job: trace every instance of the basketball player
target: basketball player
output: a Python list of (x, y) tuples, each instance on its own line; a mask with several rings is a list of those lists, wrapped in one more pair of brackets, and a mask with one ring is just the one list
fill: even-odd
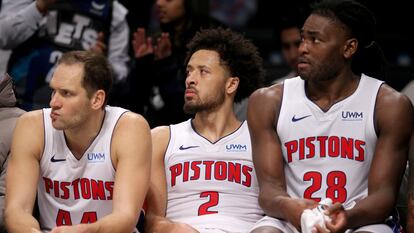
[[(414, 126), (414, 110), (408, 98), (394, 90), (379, 80), (369, 77), (367, 73), (359, 73), (354, 68), (357, 57), (381, 50), (374, 41), (375, 17), (364, 5), (352, 0), (324, 0), (313, 6), (312, 14), (307, 18), (302, 29), (302, 40), (299, 50), (298, 77), (286, 80), (281, 84), (261, 89), (253, 93), (249, 100), (248, 119), (252, 142), (254, 162), (260, 186), (260, 203), (267, 216), (259, 222), (253, 232), (301, 232), (301, 215), (304, 210), (316, 207), (320, 201), (330, 197), (335, 203), (326, 213), (332, 220), (324, 222), (330, 232), (343, 232), (348, 229), (354, 232), (370, 232), (381, 233), (397, 231), (384, 223), (394, 206), (407, 157), (408, 142)], [(328, 232), (319, 227), (313, 232)], [(365, 60), (367, 68), (370, 60)]]
[[(140, 116), (120, 108), (106, 106), (112, 81), (110, 66), (104, 56), (84, 51), (67, 52), (61, 59), (50, 83), (53, 93), (50, 103), (51, 108), (30, 112), (22, 116), (18, 121), (13, 138), (7, 181), (6, 202), (6, 224), (9, 232), (37, 232), (37, 230), (56, 232), (136, 232), (135, 227), (149, 182), (151, 146), (150, 130), (146, 121)], [(37, 192), (40, 215), (40, 223), (32, 216), (32, 212)]]
[(257, 88), (263, 78), (262, 60), (253, 44), (238, 34), (228, 29), (217, 28), (199, 31), (188, 45), (186, 88), (184, 110), (190, 114), (195, 114), (194, 118), (175, 125), (157, 127), (152, 130), (153, 142), (153, 158), (150, 190), (147, 199), (149, 208), (146, 217), (146, 232), (247, 232), (263, 214), (258, 202), (259, 189), (252, 161), (250, 137), (246, 122), (239, 122), (232, 109), (234, 101), (238, 101), (247, 96)]

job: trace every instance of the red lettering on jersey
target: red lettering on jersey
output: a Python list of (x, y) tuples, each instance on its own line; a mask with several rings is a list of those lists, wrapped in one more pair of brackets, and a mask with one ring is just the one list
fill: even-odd
[[(187, 161), (181, 163), (170, 166), (171, 176), (171, 187), (176, 186), (176, 180), (181, 178), (183, 182), (202, 179), (205, 180), (209, 180), (226, 181), (237, 183), (249, 187), (251, 186), (252, 178), (252, 174), (253, 168), (243, 164), (238, 163), (223, 161)], [(204, 166), (204, 171), (205, 172), (201, 173), (202, 169), (201, 164), (205, 165)], [(184, 167), (184, 173), (180, 170)]]
[[(348, 138), (335, 136), (326, 137), (328, 136), (320, 136), (316, 137), (312, 137), (302, 138), (284, 143), (286, 150), (286, 158), (288, 163), (292, 162), (295, 157), (297, 160), (301, 160), (310, 159), (317, 157), (323, 158), (328, 157), (335, 158), (339, 157), (341, 158), (359, 161), (364, 161), (365, 149), (365, 142), (361, 140), (356, 140), (352, 138)], [(319, 147), (319, 155), (315, 153)]]
[(81, 224), (84, 224), (93, 223), (97, 221), (97, 213), (95, 212), (84, 212), (81, 220)]
[(76, 200), (80, 199), (79, 186), (78, 186), (80, 179), (77, 179), (73, 181), (72, 184), (74, 195), (74, 199)]
[(238, 183), (240, 184), (241, 182), (241, 164), (229, 162), (228, 165), (228, 181)]
[(285, 145), (287, 153), (287, 157), (288, 163), (292, 162), (292, 154), (296, 152), (298, 149), (298, 142), (295, 140), (287, 142), (286, 141)]
[(106, 200), (105, 192), (104, 187), (104, 182), (102, 180), (98, 180), (98, 181), (92, 179), (91, 182), (92, 195), (92, 199), (97, 200)]
[(175, 186), (176, 182), (177, 175), (178, 177), (182, 172), (182, 164), (179, 163), (174, 165), (169, 168), (171, 173), (171, 185), (172, 187)]
[(219, 161), (215, 163), (214, 170), (214, 176), (216, 180), (226, 180), (227, 176), (227, 163), (222, 161)]
[(339, 137), (335, 136), (332, 136), (328, 138), (328, 155), (331, 157), (338, 157), (340, 153), (340, 143)]
[(189, 162), (184, 162), (184, 167), (183, 178), (183, 182), (185, 182), (189, 180)]
[(48, 192), (50, 195), (50, 189), (54, 188), (53, 187), (53, 183), (51, 179), (44, 177), (43, 178), (45, 186), (45, 190), (47, 194)]
[[(66, 210), (59, 209), (57, 214), (56, 221), (56, 226), (72, 225), (71, 215), (69, 211), (64, 211)], [(90, 212), (84, 212), (82, 216), (82, 218), (80, 224), (84, 224), (93, 223), (97, 221), (97, 213), (94, 211)]]
[(317, 139), (319, 143), (320, 151), (320, 157), (326, 157), (326, 142), (328, 138), (327, 136), (318, 136)]
[(364, 156), (365, 149), (364, 151), (365, 142), (360, 140), (355, 140), (355, 147), (358, 152), (358, 154), (355, 158), (356, 161), (364, 161), (364, 157), (365, 155)]
[(303, 160), (305, 157), (305, 140), (304, 138), (300, 138), (299, 141), (299, 160)]
[(352, 160), (354, 157), (354, 140), (351, 138), (348, 139), (344, 137), (341, 137), (341, 158), (345, 158), (350, 159)]
[(53, 181), (53, 185), (54, 193), (55, 197), (59, 197), (59, 181)]
[(56, 226), (71, 225), (72, 225), (71, 217), (70, 212), (63, 210), (59, 209), (57, 214), (56, 221)]
[(251, 173), (253, 170), (254, 169), (248, 166), (244, 165), (242, 169), (242, 173), (244, 174), (246, 179), (242, 183), (243, 185), (247, 187), (251, 187)]
[(69, 182), (60, 182), (60, 187), (63, 192), (63, 193), (60, 197), (60, 198), (65, 199), (69, 199), (70, 195), (69, 192), (69, 188), (67, 187), (71, 185), (71, 183)]
[[(112, 200), (113, 187), (114, 183), (113, 181), (106, 181), (89, 179), (87, 178), (77, 179), (71, 182), (54, 180), (44, 177), (43, 178), (45, 185), (45, 192), (51, 194), (58, 198), (65, 199), (65, 200), (70, 199), (73, 194), (73, 200), (77, 200), (81, 198), (88, 200), (88, 199), (101, 200)], [(109, 193), (107, 198), (105, 190)], [(53, 194), (51, 192), (53, 189)]]
[(191, 163), (191, 169), (193, 172), (193, 174), (190, 178), (190, 180), (198, 180), (200, 177), (200, 169), (199, 165), (203, 162), (199, 161), (194, 161), (192, 162)]
[(315, 141), (315, 137), (310, 137), (306, 138), (306, 146), (308, 149), (309, 150), (307, 156), (306, 154), (306, 159), (309, 159), (314, 157), (315, 155), (315, 144), (314, 146), (313, 141)]
[(112, 200), (113, 196), (113, 190), (114, 182), (112, 181), (108, 181), (110, 182), (105, 182), (105, 188), (109, 193), (109, 197), (108, 195), (107, 200)]
[(215, 162), (213, 161), (203, 161), (203, 163), (205, 166), (205, 179), (207, 180), (211, 180), (211, 176), (212, 168), (211, 170), (212, 164)]
[(90, 199), (91, 197), (91, 190), (90, 183), (89, 179), (85, 178), (82, 178), (80, 182), (81, 192), (83, 200), (84, 199)]

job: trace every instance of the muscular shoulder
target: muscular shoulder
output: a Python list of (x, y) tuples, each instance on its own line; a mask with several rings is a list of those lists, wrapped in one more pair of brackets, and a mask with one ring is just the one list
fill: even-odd
[(380, 88), (378, 93), (377, 102), (377, 103), (384, 104), (408, 104), (410, 101), (407, 96), (397, 91), (391, 87), (386, 84), (383, 84)]
[(167, 126), (160, 126), (151, 130), (152, 139), (154, 148), (159, 148), (162, 150), (166, 150), (166, 148), (170, 139), (170, 128)]
[(37, 110), (35, 111), (27, 112), (20, 116), (17, 121), (15, 129), (13, 135), (13, 144), (12, 142), (13, 147), (19, 149), (19, 151), (30, 151), (29, 153), (33, 154), (39, 160), (42, 153), (44, 142), (44, 133), (43, 110)]
[(254, 92), (252, 94), (249, 99), (249, 102), (254, 102), (259, 101), (266, 104), (268, 103), (270, 104), (274, 104), (280, 102), (282, 98), (283, 90), (283, 84), (279, 83), (280, 84), (275, 84), (271, 86), (258, 89)]
[(410, 129), (410, 127), (413, 127), (414, 122), (414, 111), (413, 106), (411, 102), (407, 96), (395, 90), (387, 85), (385, 84), (380, 87), (377, 97), (376, 105), (375, 109), (376, 121), (377, 130), (383, 128), (383, 125), (389, 125), (393, 127), (400, 125), (404, 125)]
[(135, 131), (139, 132), (144, 131), (148, 131), (149, 133), (149, 127), (148, 123), (145, 118), (140, 115), (136, 113), (130, 112), (125, 112), (120, 118), (117, 124), (116, 131), (116, 132), (121, 131)]
[(283, 94), (283, 84), (275, 84), (268, 87), (258, 89), (250, 96), (248, 106), (248, 120), (250, 117), (250, 120), (257, 119), (258, 116), (263, 120), (273, 120), (277, 116), (279, 112)]
[[(43, 134), (43, 124), (44, 126), (43, 119), (43, 111), (41, 110), (36, 110), (34, 111), (26, 112), (22, 114), (19, 118), (17, 122), (18, 125), (23, 126), (24, 126), (24, 128), (28, 130), (31, 129), (36, 131), (38, 130), (42, 132)], [(31, 131), (34, 133), (36, 132)]]
[[(130, 157), (128, 156), (146, 158), (150, 155), (151, 143), (150, 129), (148, 124), (146, 120), (140, 115), (132, 112), (125, 112), (120, 118), (114, 130), (112, 138), (111, 147), (111, 151), (114, 155), (113, 160), (118, 161), (119, 158), (124, 157)], [(117, 162), (114, 162), (115, 167), (117, 163)]]

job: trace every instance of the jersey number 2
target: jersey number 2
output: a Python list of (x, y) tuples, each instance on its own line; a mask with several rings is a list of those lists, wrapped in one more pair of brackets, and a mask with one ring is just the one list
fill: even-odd
[(218, 205), (219, 199), (219, 193), (215, 191), (206, 191), (201, 193), (200, 194), (200, 198), (204, 198), (208, 197), (209, 199), (207, 202), (201, 205), (200, 206), (198, 210), (198, 216), (218, 213), (218, 211), (212, 211), (208, 209), (210, 208)]
[[(332, 199), (333, 203), (338, 202), (344, 203), (347, 198), (347, 191), (345, 187), (347, 181), (345, 172), (339, 171), (332, 171), (327, 174), (326, 181), (327, 186), (326, 193), (326, 197)], [(321, 198), (312, 196), (315, 192), (321, 189), (322, 185), (322, 174), (319, 172), (311, 171), (304, 174), (303, 181), (310, 181), (313, 183), (304, 191), (304, 198), (313, 200), (317, 202), (321, 201)]]

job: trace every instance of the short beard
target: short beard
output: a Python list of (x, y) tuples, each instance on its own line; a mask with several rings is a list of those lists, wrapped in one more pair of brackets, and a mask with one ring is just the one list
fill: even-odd
[(183, 109), (186, 114), (195, 114), (199, 112), (208, 111), (209, 111), (213, 110), (224, 103), (225, 97), (224, 98), (224, 93), (221, 93), (217, 95), (217, 97), (210, 101), (206, 102), (197, 103), (185, 102), (183, 108)]

